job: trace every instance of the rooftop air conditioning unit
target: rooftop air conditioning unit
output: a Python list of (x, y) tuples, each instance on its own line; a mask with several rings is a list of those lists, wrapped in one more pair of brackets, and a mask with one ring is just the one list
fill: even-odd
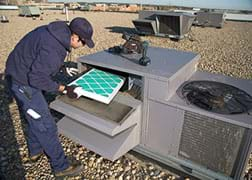
[(197, 14), (196, 18), (194, 22), (194, 26), (195, 25), (206, 27), (211, 27), (222, 28), (224, 23), (224, 13), (222, 12), (216, 12), (206, 11), (208, 12), (202, 11), (200, 11), (195, 14)]
[(135, 20), (133, 20), (133, 24), (134, 24), (137, 31), (141, 34), (150, 34), (158, 36), (168, 37), (176, 39), (181, 39), (189, 32), (195, 17), (195, 15), (183, 12), (179, 12), (159, 11), (141, 11), (139, 14), (139, 19)]
[(170, 37), (180, 39), (184, 37), (184, 35), (188, 33), (189, 32), (195, 17), (194, 15), (188, 13), (176, 12), (172, 12), (168, 13), (169, 12), (162, 14), (157, 14), (156, 17), (157, 25), (159, 34), (167, 35)]
[(24, 6), (19, 6), (19, 15), (22, 16), (30, 16), (28, 17), (33, 16), (40, 16), (41, 13), (39, 7), (34, 6), (30, 6), (22, 5)]
[[(131, 95), (134, 91), (130, 93), (118, 93), (108, 106), (86, 98), (81, 98), (76, 101), (63, 96), (51, 103), (50, 107), (64, 114), (64, 118), (57, 123), (61, 133), (108, 159), (115, 160), (133, 148), (137, 152), (164, 163), (176, 169), (187, 173), (200, 179), (209, 180), (235, 180), (242, 179), (252, 148), (252, 81), (232, 78), (227, 76), (196, 71), (199, 58), (197, 54), (169, 49), (153, 47), (148, 47), (148, 56), (153, 62), (144, 68), (135, 61), (104, 51), (81, 57), (78, 64), (79, 70), (85, 70), (89, 67), (102, 67), (104, 71), (111, 71), (126, 74), (130, 77), (134, 78), (132, 90), (136, 87), (135, 92), (137, 96)], [(92, 85), (94, 91), (98, 88)]]

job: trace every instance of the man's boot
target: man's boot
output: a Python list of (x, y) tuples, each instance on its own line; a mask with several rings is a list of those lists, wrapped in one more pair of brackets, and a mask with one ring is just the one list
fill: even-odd
[(59, 177), (57, 178), (61, 177), (70, 176), (75, 176), (79, 174), (83, 169), (83, 164), (82, 166), (79, 162), (78, 164), (76, 163), (72, 163), (67, 169), (57, 172), (54, 173), (55, 177)]
[(35, 162), (39, 159), (41, 158), (39, 157), (42, 157), (44, 153), (42, 151), (41, 153), (31, 156), (29, 157), (31, 158), (29, 158), (31, 162)]

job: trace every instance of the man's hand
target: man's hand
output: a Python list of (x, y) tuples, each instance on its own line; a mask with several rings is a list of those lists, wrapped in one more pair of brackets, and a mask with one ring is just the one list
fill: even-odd
[(74, 99), (78, 99), (80, 97), (80, 93), (79, 92), (82, 88), (78, 86), (72, 85), (70, 86), (65, 86), (63, 93), (67, 95), (69, 98)]

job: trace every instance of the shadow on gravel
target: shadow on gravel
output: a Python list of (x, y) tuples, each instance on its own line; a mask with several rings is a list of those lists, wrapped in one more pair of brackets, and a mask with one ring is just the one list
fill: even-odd
[(25, 179), (25, 171), (24, 169), (19, 151), (20, 146), (17, 141), (15, 134), (15, 129), (14, 120), (12, 117), (19, 115), (18, 110), (19, 109), (14, 109), (15, 113), (11, 113), (11, 111), (14, 111), (9, 108), (11, 107), (15, 108), (14, 104), (14, 100), (11, 95), (7, 87), (7, 81), (4, 80), (4, 75), (0, 73), (0, 130), (0, 166), (0, 180), (18, 179), (20, 180)]
[(121, 33), (126, 32), (132, 34), (137, 34), (136, 30), (134, 29), (136, 28), (123, 27), (117, 26), (113, 26), (111, 27), (107, 27), (105, 28), (110, 30), (110, 32)]

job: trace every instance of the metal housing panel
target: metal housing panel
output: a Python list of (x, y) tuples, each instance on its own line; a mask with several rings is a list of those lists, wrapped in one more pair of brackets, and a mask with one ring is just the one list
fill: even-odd
[(148, 132), (148, 138), (146, 144), (149, 148), (156, 152), (160, 153), (163, 155), (169, 155), (176, 156), (176, 158), (178, 154), (180, 138), (184, 119), (183, 120), (184, 115), (183, 111), (161, 103), (152, 101), (149, 101), (149, 109)]
[(148, 94), (149, 92), (149, 98), (153, 100), (159, 100), (164, 101), (162, 100), (167, 100), (175, 93), (177, 89), (182, 83), (190, 78), (195, 71), (196, 71), (198, 62), (197, 60), (192, 60), (194, 61), (189, 62), (185, 65), (172, 76), (169, 80), (165, 81), (149, 78), (149, 89)]
[(207, 27), (214, 27), (221, 28), (223, 26), (224, 20), (224, 13), (216, 12), (206, 12), (201, 11), (197, 12), (196, 22), (195, 20), (194, 24), (197, 25)]
[(68, 137), (74, 141), (79, 143), (85, 147), (91, 150), (112, 161), (114, 161), (134, 147), (140, 142), (140, 121), (134, 126), (114, 136), (109, 136), (102, 133), (96, 130), (78, 122), (70, 118), (65, 116), (64, 118), (60, 120), (57, 124), (59, 132)]
[(157, 100), (158, 99), (167, 99), (169, 91), (168, 92), (169, 86), (169, 82), (167, 81), (161, 81), (153, 79), (150, 78), (149, 81), (149, 89), (148, 93), (149, 92), (148, 96), (149, 98)]
[(166, 81), (170, 78), (176, 73), (183, 67), (187, 64), (192, 61), (198, 61), (200, 56), (194, 53), (190, 52), (178, 51), (179, 50), (161, 48), (153, 47), (149, 47), (147, 53), (148, 57), (153, 60), (148, 66), (142, 66), (138, 64), (138, 61), (135, 62), (127, 59), (120, 56), (114, 55), (106, 51), (101, 51), (97, 53), (85, 56), (78, 58), (79, 62), (99, 66), (110, 69), (114, 69), (116, 70), (149, 78), (158, 79)]
[[(75, 101), (68, 99), (68, 103), (63, 97), (60, 97), (64, 99), (58, 99), (54, 101), (50, 104), (50, 107), (66, 115), (67, 116), (72, 118), (84, 125), (86, 125), (99, 131), (110, 136), (113, 136), (133, 126), (139, 122), (141, 118), (142, 114), (141, 107), (141, 102), (131, 97), (125, 96), (118, 94), (113, 101), (119, 102), (115, 106), (102, 104), (102, 108), (106, 108), (110, 109), (114, 113), (121, 113), (113, 119), (104, 118), (107, 117), (103, 114), (107, 111), (99, 111), (98, 109), (101, 103), (90, 101), (94, 104), (87, 103), (88, 99), (84, 100), (84, 98), (77, 100), (82, 101), (77, 106)], [(125, 106), (123, 106), (124, 110), (120, 110), (117, 106), (120, 106), (120, 104), (125, 105), (132, 107), (126, 111), (128, 112), (125, 113)], [(93, 106), (92, 113), (88, 107), (84, 110), (78, 106)], [(98, 114), (93, 114), (94, 111)], [(118, 118), (122, 118), (119, 121)]]
[(191, 17), (191, 16), (184, 15), (183, 17), (182, 15), (182, 22), (183, 22), (181, 26), (182, 26), (181, 29), (181, 33), (183, 34), (187, 34), (191, 29), (191, 27), (195, 19), (195, 17)]

